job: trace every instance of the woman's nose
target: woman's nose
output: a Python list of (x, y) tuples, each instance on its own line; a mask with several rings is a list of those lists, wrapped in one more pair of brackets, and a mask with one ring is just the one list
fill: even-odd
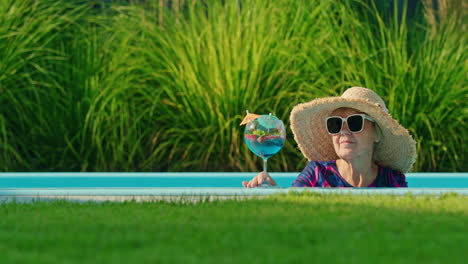
[(340, 131), (340, 134), (347, 135), (351, 134), (351, 132), (348, 127), (347, 122), (344, 122)]

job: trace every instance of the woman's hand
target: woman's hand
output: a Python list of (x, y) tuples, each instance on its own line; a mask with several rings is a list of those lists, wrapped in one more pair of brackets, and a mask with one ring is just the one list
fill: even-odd
[(263, 171), (262, 171), (249, 181), (244, 181), (242, 182), (243, 186), (247, 188), (251, 188), (259, 186), (263, 184), (265, 178), (267, 182), (267, 183), (272, 186), (276, 186), (277, 185), (276, 183), (267, 172)]

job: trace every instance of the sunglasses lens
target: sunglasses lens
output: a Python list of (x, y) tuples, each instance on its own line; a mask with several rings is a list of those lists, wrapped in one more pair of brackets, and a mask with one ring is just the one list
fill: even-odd
[(358, 132), (362, 130), (363, 128), (364, 121), (362, 116), (350, 116), (349, 118), (348, 116), (347, 123), (348, 127), (351, 132)]
[(340, 118), (332, 117), (334, 118), (329, 118), (327, 121), (327, 128), (329, 133), (334, 134), (339, 133), (341, 129), (342, 124), (342, 120)]

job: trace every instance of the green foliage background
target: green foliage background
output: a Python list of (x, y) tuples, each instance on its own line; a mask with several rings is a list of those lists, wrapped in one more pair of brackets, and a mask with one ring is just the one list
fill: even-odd
[(296, 146), (287, 122), (292, 106), (318, 97), (339, 95), (348, 87), (361, 86), (373, 89), (384, 98), (393, 117), (409, 130), (418, 143), (418, 158), (413, 171), (467, 171), (465, 155), (467, 103), (467, 33), (462, 21), (466, 18), (462, 12), (443, 17), (426, 8), (409, 17), (404, 15), (407, 8), (394, 6), (390, 12), (384, 12), (371, 1), (286, 1), (184, 1), (177, 9), (168, 5), (161, 7), (158, 1), (147, 1), (143, 4), (114, 4), (97, 6), (85, 1), (4, 0), (0, 2), (0, 171), (259, 171), (261, 161), (250, 153), (243, 141), (243, 127), (238, 126), (247, 108), (252, 113), (273, 113), (286, 122), (289, 138), (282, 151), (271, 159), (269, 166), (272, 171), (300, 171), (306, 163)]

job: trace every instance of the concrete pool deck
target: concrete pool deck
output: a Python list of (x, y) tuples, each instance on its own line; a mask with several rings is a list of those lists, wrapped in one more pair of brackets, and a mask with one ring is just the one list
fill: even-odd
[(367, 195), (391, 195), (395, 196), (408, 195), (431, 195), (438, 196), (446, 194), (468, 195), (468, 188), (270, 188), (254, 188), (250, 189), (244, 188), (190, 188), (185, 188), (45, 188), (39, 189), (31, 188), (13, 189), (9, 188), (5, 189), (0, 188), (0, 202), (27, 202), (40, 201), (65, 200), (81, 202), (92, 201), (100, 202), (105, 201), (134, 201), (138, 202), (151, 201), (168, 201), (191, 202), (208, 201), (234, 199), (264, 198), (276, 194), (287, 194), (292, 192), (299, 193), (304, 192), (322, 194)]

